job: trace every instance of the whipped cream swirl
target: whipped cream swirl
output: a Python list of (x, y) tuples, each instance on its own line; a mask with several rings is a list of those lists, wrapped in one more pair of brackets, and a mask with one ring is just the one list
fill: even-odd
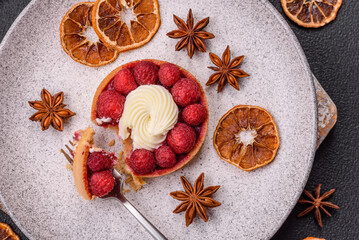
[(123, 140), (127, 139), (130, 135), (129, 129), (131, 129), (131, 137), (133, 141), (133, 145), (134, 149), (146, 149), (152, 151), (160, 146), (161, 144), (166, 138), (168, 131), (172, 129), (175, 125), (177, 123), (179, 110), (168, 90), (161, 86), (157, 85), (142, 85), (127, 95), (122, 116), (119, 122), (119, 135)]

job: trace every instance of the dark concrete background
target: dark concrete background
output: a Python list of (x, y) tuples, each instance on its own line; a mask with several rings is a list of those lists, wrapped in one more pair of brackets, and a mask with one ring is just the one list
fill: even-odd
[[(330, 210), (332, 217), (323, 216), (324, 227), (321, 229), (314, 220), (312, 214), (299, 219), (295, 216), (306, 207), (298, 204), (273, 239), (298, 240), (309, 236), (322, 237), (328, 240), (351, 239), (359, 239), (359, 151), (358, 147), (359, 139), (359, 1), (353, 0), (343, 0), (343, 4), (335, 21), (320, 29), (306, 29), (298, 26), (285, 17), (301, 44), (308, 59), (311, 68), (323, 87), (331, 97), (338, 107), (338, 120), (335, 127), (317, 151), (314, 164), (306, 188), (311, 190), (319, 183), (323, 183), (322, 190), (326, 191), (332, 188), (337, 188), (330, 200), (340, 206), (340, 210)], [(0, 41), (17, 16), (31, 0), (0, 0)], [(0, 221), (10, 224), (22, 239), (27, 239), (4, 212), (0, 211)], [(279, 0), (269, 0), (277, 9), (284, 16)]]

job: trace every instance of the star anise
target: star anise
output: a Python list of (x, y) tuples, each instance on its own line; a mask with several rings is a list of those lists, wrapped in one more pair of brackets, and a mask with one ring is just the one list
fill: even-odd
[(181, 176), (181, 181), (185, 191), (186, 192), (180, 191), (171, 192), (170, 195), (174, 198), (178, 200), (183, 201), (172, 213), (179, 213), (186, 210), (185, 214), (186, 226), (189, 226), (192, 222), (197, 212), (201, 218), (206, 222), (208, 221), (208, 217), (206, 207), (210, 207), (211, 208), (220, 206), (222, 204), (217, 201), (209, 197), (213, 194), (221, 187), (219, 186), (210, 186), (203, 189), (204, 173), (202, 173), (197, 179), (193, 187), (184, 176)]
[(230, 50), (228, 45), (222, 56), (222, 60), (216, 55), (211, 52), (209, 53), (211, 61), (218, 67), (207, 67), (217, 72), (213, 74), (212, 74), (206, 84), (207, 86), (212, 84), (218, 81), (219, 80), (218, 86), (218, 90), (216, 91), (220, 92), (222, 89), (226, 81), (228, 81), (231, 86), (238, 90), (239, 90), (238, 83), (236, 77), (245, 77), (249, 76), (247, 73), (240, 69), (236, 69), (235, 67), (237, 67), (242, 61), (244, 57), (245, 56), (241, 56), (234, 58), (231, 62), (230, 59)]
[(65, 108), (66, 104), (62, 104), (64, 95), (63, 92), (58, 93), (53, 96), (44, 88), (41, 93), (41, 97), (42, 101), (29, 101), (30, 106), (38, 111), (30, 117), (30, 120), (37, 121), (41, 122), (42, 129), (43, 131), (49, 128), (51, 124), (56, 130), (63, 131), (63, 119), (71, 117), (76, 114), (70, 111), (70, 110)]
[(323, 206), (336, 209), (340, 209), (339, 206), (327, 201), (323, 201), (333, 194), (335, 191), (335, 189), (332, 189), (320, 196), (321, 184), (317, 184), (319, 185), (315, 188), (315, 198), (309, 191), (305, 190), (303, 192), (307, 197), (311, 199), (312, 200), (300, 199), (298, 202), (302, 204), (311, 204), (313, 205), (309, 207), (305, 209), (305, 210), (298, 214), (298, 217), (302, 217), (310, 212), (315, 208), (315, 217), (320, 227), (323, 227), (321, 215), (320, 209), (321, 210), (329, 216), (331, 216), (331, 215)]
[(189, 56), (191, 59), (194, 53), (195, 47), (201, 52), (206, 52), (206, 49), (203, 40), (207, 39), (211, 39), (215, 37), (212, 33), (207, 32), (202, 30), (209, 24), (209, 17), (205, 18), (200, 21), (194, 26), (194, 20), (191, 8), (187, 17), (187, 24), (180, 18), (173, 14), (174, 21), (179, 29), (167, 33), (167, 36), (171, 38), (182, 38), (176, 45), (175, 50), (178, 51), (187, 46), (187, 50)]

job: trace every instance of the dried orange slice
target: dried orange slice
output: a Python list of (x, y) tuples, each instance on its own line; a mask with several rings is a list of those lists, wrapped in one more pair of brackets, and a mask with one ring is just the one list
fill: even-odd
[(64, 16), (60, 25), (60, 33), (61, 43), (64, 50), (72, 59), (87, 66), (96, 67), (104, 65), (113, 62), (117, 57), (119, 53), (118, 51), (110, 49), (104, 45), (101, 41), (97, 41), (97, 36), (95, 41), (90, 41), (86, 34), (92, 29), (92, 22), (91, 15), (94, 3), (87, 2), (75, 4)]
[(158, 1), (156, 0), (96, 0), (92, 14), (93, 27), (99, 37), (107, 46), (122, 52), (140, 47), (150, 41), (157, 31), (160, 25), (160, 17)]
[(325, 25), (335, 19), (338, 11), (342, 4), (342, 0), (281, 0), (283, 10), (288, 17), (296, 23), (301, 26), (309, 28), (317, 28)]
[(0, 221), (0, 239), (13, 240), (20, 240), (20, 239), (13, 231), (10, 226), (4, 223), (1, 223)]
[(215, 130), (213, 139), (215, 148), (219, 156), (224, 160), (232, 164), (245, 171), (250, 171), (268, 164), (273, 160), (276, 155), (280, 142), (277, 127), (271, 115), (264, 109), (256, 106), (242, 105), (238, 105), (227, 112), (220, 120)]
[(306, 238), (302, 240), (326, 240), (323, 238), (309, 237)]

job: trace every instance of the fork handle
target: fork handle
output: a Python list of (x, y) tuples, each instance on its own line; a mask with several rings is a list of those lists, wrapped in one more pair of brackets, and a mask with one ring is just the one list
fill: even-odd
[(167, 238), (152, 224), (130, 203), (126, 198), (125, 201), (121, 201), (122, 203), (127, 209), (138, 221), (149, 233), (154, 239), (159, 240), (167, 240)]

